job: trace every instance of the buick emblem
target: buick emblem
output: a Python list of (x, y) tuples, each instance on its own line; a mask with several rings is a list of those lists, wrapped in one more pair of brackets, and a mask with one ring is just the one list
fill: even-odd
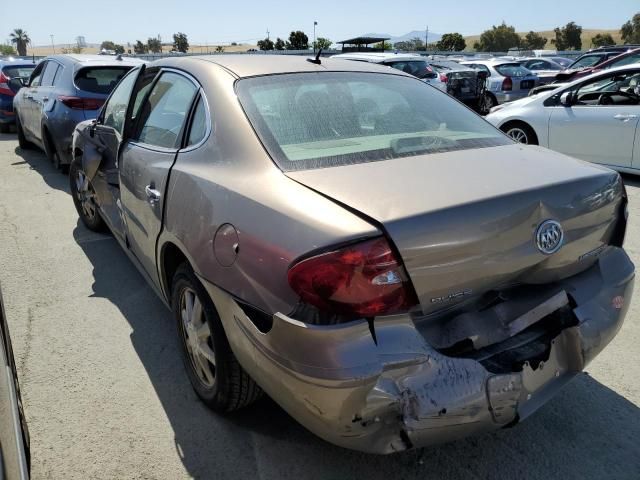
[(544, 254), (550, 254), (554, 253), (560, 249), (563, 243), (564, 233), (560, 223), (554, 220), (546, 220), (539, 225), (535, 234), (535, 240), (537, 248)]

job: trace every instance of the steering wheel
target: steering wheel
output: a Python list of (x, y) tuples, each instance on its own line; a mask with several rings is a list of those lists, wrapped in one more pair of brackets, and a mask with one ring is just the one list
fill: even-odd
[(614, 104), (613, 100), (610, 95), (611, 94), (605, 93), (604, 93), (599, 96), (598, 101), (598, 105), (612, 105)]

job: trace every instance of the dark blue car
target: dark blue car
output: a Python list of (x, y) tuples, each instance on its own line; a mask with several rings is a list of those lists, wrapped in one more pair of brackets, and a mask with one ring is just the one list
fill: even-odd
[(18, 90), (21, 88), (22, 84), (27, 82), (35, 66), (34, 61), (18, 60), (0, 60), (0, 132), (5, 133), (9, 131), (10, 125), (15, 124), (15, 114), (13, 106), (13, 99)]

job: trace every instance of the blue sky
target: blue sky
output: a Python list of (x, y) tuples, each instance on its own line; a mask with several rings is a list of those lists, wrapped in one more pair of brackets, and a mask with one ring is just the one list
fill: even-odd
[(616, 0), (605, 5), (601, 0), (536, 0), (519, 2), (512, 0), (467, 0), (405, 1), (375, 0), (355, 2), (328, 0), (321, 2), (296, 2), (289, 0), (250, 0), (218, 2), (199, 0), (113, 0), (105, 1), (29, 0), (25, 4), (13, 3), (11, 8), (1, 7), (0, 24), (0, 41), (5, 43), (12, 28), (20, 27), (28, 32), (34, 45), (48, 45), (52, 33), (56, 43), (72, 43), (77, 35), (84, 35), (88, 43), (98, 43), (106, 39), (124, 43), (159, 35), (168, 40), (174, 32), (181, 31), (188, 35), (190, 43), (252, 42), (265, 37), (268, 28), (272, 39), (278, 36), (286, 39), (291, 30), (303, 30), (311, 38), (314, 20), (318, 22), (317, 35), (336, 41), (369, 32), (388, 33), (395, 36), (429, 26), (430, 31), (440, 33), (459, 32), (465, 35), (476, 34), (504, 21), (515, 26), (518, 31), (545, 30), (574, 21), (586, 28), (618, 28), (640, 10), (640, 2), (636, 0)]

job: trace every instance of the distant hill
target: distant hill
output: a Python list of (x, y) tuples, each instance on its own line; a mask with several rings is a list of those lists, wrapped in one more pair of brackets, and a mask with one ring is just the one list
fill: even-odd
[[(581, 38), (582, 40), (582, 49), (584, 50), (592, 48), (591, 39), (598, 34), (610, 34), (616, 43), (623, 43), (621, 37), (619, 30), (595, 29), (583, 29)], [(551, 43), (551, 39), (555, 39), (555, 33), (551, 30), (547, 31), (538, 31), (537, 33), (548, 39), (545, 48), (554, 49), (554, 45)], [(472, 50), (475, 42), (479, 41), (480, 35), (473, 35), (471, 36), (466, 36), (465, 39), (467, 46), (467, 50)], [(522, 38), (529, 32), (517, 32)]]

